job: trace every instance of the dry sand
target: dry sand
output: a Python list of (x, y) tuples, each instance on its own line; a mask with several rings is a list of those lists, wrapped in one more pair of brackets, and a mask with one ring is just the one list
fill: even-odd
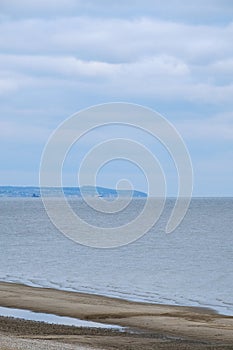
[(7, 318), (0, 318), (0, 350), (21, 349), (80, 349), (84, 346), (107, 349), (213, 349), (233, 349), (233, 317), (219, 315), (210, 310), (206, 309), (140, 303), (94, 295), (61, 291), (50, 289), (30, 287), (18, 284), (6, 283), (0, 283), (0, 306), (28, 309), (34, 311), (43, 312), (112, 324), (118, 324), (137, 331), (134, 333), (120, 333), (115, 331), (99, 330), (46, 324), (29, 321), (24, 321)]

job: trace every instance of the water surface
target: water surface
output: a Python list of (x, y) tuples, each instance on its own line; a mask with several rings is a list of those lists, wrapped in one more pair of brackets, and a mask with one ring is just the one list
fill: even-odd
[[(149, 232), (136, 242), (120, 248), (108, 249), (98, 249), (82, 246), (68, 239), (55, 228), (48, 218), (44, 209), (40, 198), (0, 198), (0, 280), (23, 283), (34, 286), (50, 287), (59, 289), (93, 293), (140, 301), (166, 304), (210, 307), (221, 313), (233, 315), (233, 198), (207, 198), (193, 199), (186, 217), (174, 233), (167, 235), (164, 232), (167, 220), (174, 204), (173, 198), (168, 200), (163, 214), (159, 221)], [(143, 199), (134, 199), (131, 205), (119, 217), (94, 213), (79, 199), (72, 198), (70, 203), (83, 218), (100, 226), (110, 227), (122, 224), (127, 220), (134, 218), (143, 206)]]

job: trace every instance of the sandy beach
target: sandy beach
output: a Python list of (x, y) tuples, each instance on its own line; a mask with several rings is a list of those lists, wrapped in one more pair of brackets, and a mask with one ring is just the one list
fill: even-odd
[(220, 315), (208, 309), (141, 303), (95, 295), (62, 291), (52, 289), (28, 287), (24, 285), (9, 283), (0, 283), (0, 306), (31, 310), (31, 311), (49, 313), (64, 316), (74, 317), (85, 320), (97, 321), (103, 323), (120, 325), (126, 327), (126, 332), (122, 332), (100, 329), (92, 329), (58, 325), (51, 325), (43, 323), (0, 317), (0, 350), (19, 349), (83, 349), (90, 348), (117, 349), (233, 349), (233, 317)]

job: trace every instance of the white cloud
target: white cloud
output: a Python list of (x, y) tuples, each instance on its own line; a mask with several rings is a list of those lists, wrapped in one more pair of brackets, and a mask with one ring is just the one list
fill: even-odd
[(78, 17), (73, 17), (69, 19), (65, 18), (45, 20), (39, 19), (35, 19), (1, 22), (0, 27), (1, 34), (0, 41), (0, 45), (3, 51), (21, 54), (34, 54), (41, 55), (60, 54), (68, 56), (76, 56), (78, 59), (119, 63), (137, 61), (145, 58), (145, 57), (162, 55), (173, 56), (190, 63), (213, 62), (219, 59), (233, 56), (233, 48), (231, 44), (233, 33), (233, 25), (221, 26), (192, 25), (163, 21), (155, 19), (144, 18), (136, 19), (101, 19), (89, 17), (84, 18)]
[(93, 93), (97, 90), (103, 93), (107, 96), (114, 94), (120, 97), (125, 96), (155, 96), (165, 100), (178, 100), (211, 102), (215, 104), (220, 102), (231, 101), (233, 92), (233, 84), (229, 83), (220, 85), (215, 82), (216, 79), (209, 81), (209, 70), (214, 74), (214, 69), (207, 65), (207, 75), (204, 71), (204, 65), (197, 75), (196, 68), (175, 57), (163, 55), (157, 56), (153, 56), (132, 62), (118, 63), (113, 63), (97, 61), (89, 61), (81, 60), (71, 56), (11, 55), (6, 55), (0, 55), (0, 64), (2, 71), (0, 74), (5, 79), (2, 85), (3, 91), (15, 92), (20, 89), (26, 89), (30, 87), (39, 88), (59, 89), (62, 87), (67, 93), (70, 89), (83, 90)]
[(218, 114), (208, 118), (207, 119), (204, 115), (202, 119), (199, 118), (195, 120), (193, 119), (187, 121), (183, 120), (182, 122), (177, 123), (178, 129), (183, 136), (187, 139), (194, 139), (206, 141), (209, 140), (213, 140), (217, 143), (223, 143), (226, 141), (233, 141), (233, 113)]
[(113, 73), (119, 66), (105, 62), (91, 61), (85, 61), (77, 59), (71, 56), (61, 56), (19, 55), (0, 55), (0, 66), (4, 69), (8, 71), (15, 72), (19, 71), (36, 76), (42, 74), (47, 77), (57, 75), (57, 77), (65, 75), (69, 77), (76, 76), (104, 76)]
[(57, 75), (57, 77), (64, 75), (70, 77), (68, 78), (83, 76), (89, 77), (93, 76), (94, 77), (98, 76), (103, 78), (106, 76), (113, 76), (117, 74), (128, 75), (129, 77), (132, 75), (143, 78), (145, 75), (149, 77), (158, 76), (184, 76), (189, 73), (189, 69), (187, 65), (174, 57), (164, 56), (157, 56), (129, 63), (112, 63), (97, 61), (86, 61), (77, 59), (71, 56), (44, 56), (22, 55), (0, 55), (0, 65), (3, 70), (10, 72), (24, 72), (28, 74), (35, 75), (43, 74), (47, 77)]
[(225, 78), (229, 76), (231, 80), (232, 79), (233, 73), (233, 57), (229, 57), (231, 58), (228, 58), (216, 61), (211, 64), (207, 67), (208, 72), (213, 74), (217, 74), (219, 78), (220, 77)]
[(18, 86), (17, 82), (14, 80), (12, 80), (0, 78), (0, 95), (4, 95), (10, 93), (11, 93), (17, 90)]
[(2, 71), (9, 75), (9, 80), (5, 87), (3, 82), (0, 90), (13, 91), (13, 83), (9, 86), (10, 77), (25, 75), (22, 79), (17, 79), (16, 90), (17, 84), (21, 86), (25, 80), (35, 86), (58, 86), (63, 84), (65, 80), (64, 88), (75, 83), (75, 88), (84, 88), (88, 82), (90, 91), (97, 89), (108, 94), (126, 94), (130, 97), (142, 95), (157, 96), (163, 98), (179, 98), (191, 101), (200, 100), (206, 102), (227, 101), (231, 98), (232, 88), (230, 77), (232, 73), (233, 49), (231, 43), (233, 35), (233, 23), (225, 26), (183, 24), (149, 18), (125, 19), (103, 19), (88, 17), (70, 17), (72, 18), (15, 20), (3, 21), (0, 25), (1, 36), (0, 45), (3, 53), (0, 57), (0, 66)]
[[(225, 153), (233, 139), (233, 122), (232, 109), (233, 83), (233, 25), (232, 16), (233, 4), (232, 0), (197, 0), (193, 2), (181, 0), (118, 0), (49, 0), (0, 0), (0, 87), (1, 109), (0, 137), (5, 150), (2, 163), (6, 171), (8, 160), (26, 159), (27, 169), (39, 162), (39, 151), (54, 127), (64, 118), (82, 107), (111, 100), (124, 100), (147, 104), (156, 109), (161, 107), (171, 121), (172, 117), (167, 111), (176, 116), (174, 121), (178, 129), (185, 139), (190, 140), (196, 168), (198, 172), (200, 187), (203, 173), (208, 184), (212, 175), (220, 165), (226, 167), (217, 174), (221, 178), (232, 169), (231, 154)], [(20, 168), (14, 167), (12, 178), (2, 171), (6, 182), (14, 183), (16, 175), (27, 178), (26, 184), (32, 181), (19, 171), (23, 169), (20, 161)], [(38, 154), (28, 161), (28, 155), (31, 151), (30, 144)], [(212, 182), (212, 193), (218, 188), (217, 179)], [(202, 144), (208, 152), (208, 156), (200, 151)], [(14, 152), (9, 151), (12, 143)]]
[(26, 123), (22, 125), (20, 122), (14, 122), (6, 120), (2, 117), (1, 116), (0, 125), (0, 138), (2, 142), (7, 142), (12, 144), (12, 142), (17, 143), (21, 142), (22, 143), (26, 144), (30, 144), (46, 142), (47, 139), (51, 131), (47, 129), (37, 126), (35, 126), (31, 124), (26, 124)]

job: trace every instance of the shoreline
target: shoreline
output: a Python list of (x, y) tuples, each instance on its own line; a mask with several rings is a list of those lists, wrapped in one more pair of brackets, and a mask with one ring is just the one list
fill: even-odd
[(4, 280), (4, 281), (0, 280), (0, 284), (8, 284), (19, 285), (34, 288), (45, 289), (45, 290), (49, 289), (64, 292), (68, 292), (75, 293), (79, 295), (96, 296), (110, 299), (119, 300), (130, 302), (138, 304), (167, 306), (172, 307), (178, 307), (193, 308), (197, 310), (205, 310), (211, 313), (218, 314), (224, 317), (225, 316), (233, 317), (233, 314), (221, 312), (213, 306), (202, 306), (201, 304), (197, 305), (188, 305), (176, 303), (162, 303), (155, 301), (144, 300), (143, 298), (126, 297), (122, 297), (118, 295), (114, 295), (110, 293), (106, 292), (100, 293), (92, 291), (79, 291), (75, 289), (69, 288), (56, 288), (52, 286), (48, 285), (49, 286), (44, 286), (39, 284), (23, 282), (13, 281)]
[[(129, 338), (131, 343), (134, 342), (134, 348), (137, 349), (137, 342), (142, 341), (152, 346), (153, 340), (158, 345), (158, 339), (167, 339), (171, 348), (171, 342), (175, 344), (178, 340), (192, 343), (190, 349), (194, 349), (196, 343), (202, 344), (211, 344), (225, 346), (233, 344), (233, 316), (221, 315), (209, 309), (184, 306), (175, 306), (134, 302), (116, 298), (107, 297), (91, 294), (64, 291), (46, 288), (32, 287), (19, 284), (4, 282), (0, 282), (0, 306), (53, 314), (61, 316), (73, 317), (86, 320), (108, 324), (113, 324), (132, 329), (138, 330), (141, 335), (141, 339), (137, 334), (129, 335), (129, 333), (113, 335), (111, 330), (102, 330), (101, 334), (90, 337), (90, 330), (83, 331), (82, 340), (75, 339), (83, 344), (87, 340), (89, 345), (95, 345), (99, 342), (106, 345), (106, 349), (110, 349), (110, 345), (114, 339), (118, 341), (121, 349), (125, 340)], [(53, 325), (45, 324), (46, 326), (41, 334), (37, 334), (36, 339), (48, 339), (45, 329), (57, 328)], [(12, 326), (9, 326), (8, 332), (2, 328), (6, 321), (6, 318), (0, 318), (5, 320), (0, 322), (0, 334), (4, 332), (9, 335), (13, 335)], [(29, 331), (35, 326), (36, 321), (27, 321), (17, 320), (18, 325), (27, 322)], [(61, 342), (59, 330), (52, 338), (53, 341), (57, 340)], [(69, 343), (72, 337), (63, 335), (61, 340)], [(25, 330), (20, 329), (19, 335), (25, 337)], [(15, 319), (8, 318), (7, 321), (14, 325)], [(35, 336), (29, 334), (26, 336), (35, 339)], [(62, 326), (63, 329), (70, 326)], [(142, 347), (147, 348), (145, 344)]]

